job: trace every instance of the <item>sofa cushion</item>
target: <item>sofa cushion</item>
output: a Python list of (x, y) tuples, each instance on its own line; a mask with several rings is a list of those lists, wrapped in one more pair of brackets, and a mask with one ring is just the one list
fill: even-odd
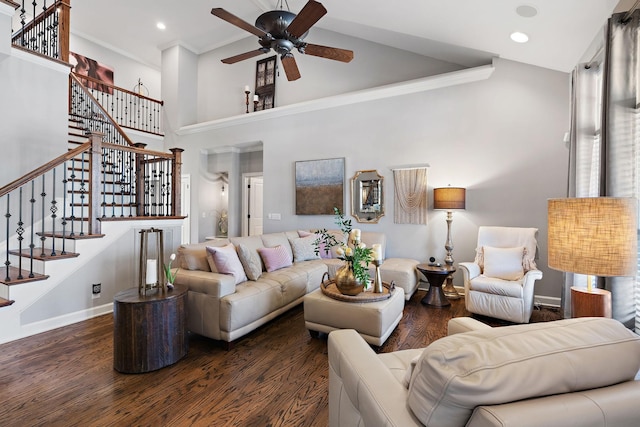
[(207, 246), (206, 249), (211, 255), (213, 259), (215, 267), (219, 273), (233, 275), (237, 284), (248, 280), (243, 267), (239, 259), (234, 245), (230, 243), (221, 247), (215, 247)]
[(262, 273), (262, 262), (260, 257), (257, 251), (249, 249), (245, 244), (239, 244), (237, 247), (238, 256), (249, 280), (258, 280)]
[(265, 247), (275, 247), (281, 245), (288, 255), (290, 261), (293, 261), (293, 255), (289, 240), (285, 232), (276, 233), (264, 234), (260, 236), (262, 240)]
[[(321, 259), (328, 259), (332, 258), (332, 253), (330, 248), (327, 248), (325, 242), (319, 241), (317, 249), (319, 255)], [(302, 238), (312, 236), (314, 236), (314, 254), (316, 250), (315, 245), (315, 241), (321, 238), (320, 234), (307, 231), (303, 230), (298, 230), (298, 236)], [(294, 255), (295, 258), (295, 252)]]
[(315, 234), (311, 234), (306, 237), (301, 237), (290, 239), (290, 242), (293, 253), (293, 258), (294, 262), (298, 262), (317, 259), (321, 258), (319, 253), (316, 253), (316, 247), (314, 243), (317, 238)]
[(505, 280), (514, 281), (521, 279), (524, 275), (523, 262), (523, 258), (525, 249), (523, 246), (510, 248), (499, 248), (488, 246), (483, 246), (484, 258), (484, 275)]
[(183, 244), (178, 247), (177, 254), (179, 261), (178, 266), (182, 269), (191, 271), (195, 270), (206, 271), (212, 271), (207, 258), (206, 246), (221, 246), (228, 243), (228, 241), (219, 241), (210, 241), (194, 244)]
[(287, 267), (292, 265), (291, 259), (288, 252), (281, 244), (277, 246), (272, 248), (259, 248), (258, 251), (268, 273), (279, 269)]
[(488, 329), (453, 335), (437, 340), (425, 349), (414, 370), (410, 385), (408, 403), (412, 411), (423, 424), (446, 427), (465, 425), (475, 407), (482, 405), (495, 405), (540, 396), (597, 388), (633, 379), (640, 368), (640, 338), (615, 320), (603, 318), (578, 318), (549, 322)]

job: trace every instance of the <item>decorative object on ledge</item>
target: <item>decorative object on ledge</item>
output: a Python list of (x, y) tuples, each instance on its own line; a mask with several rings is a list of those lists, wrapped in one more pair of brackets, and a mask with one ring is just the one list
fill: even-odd
[(149, 91), (147, 87), (142, 83), (141, 78), (139, 78), (137, 84), (134, 86), (133, 91), (139, 95), (148, 97), (149, 95)]
[(254, 112), (258, 111), (259, 96), (258, 95), (254, 95), (253, 99), (254, 107)]
[(256, 62), (256, 75), (254, 103), (255, 105), (255, 111), (258, 111), (275, 108), (275, 91), (276, 83), (275, 74), (277, 65), (276, 56), (271, 57)]
[[(452, 267), (454, 262), (452, 255), (453, 245), (451, 235), (452, 210), (465, 210), (466, 192), (465, 188), (452, 187), (434, 188), (434, 209), (447, 210), (447, 237), (445, 247), (447, 253), (444, 261), (447, 266)], [(454, 299), (461, 297), (453, 286), (453, 277), (450, 273), (446, 279), (446, 283), (442, 290), (447, 298)]]
[(376, 223), (384, 214), (383, 184), (384, 178), (375, 170), (364, 170), (362, 171), (357, 171), (352, 180), (351, 192), (352, 198), (352, 214), (358, 222), (365, 223)]
[(250, 90), (248, 85), (246, 85), (244, 91), (245, 95), (245, 99), (246, 109), (245, 113), (249, 113), (249, 98)]
[(272, 49), (280, 55), (282, 64), (289, 81), (298, 80), (301, 76), (292, 52), (295, 48), (301, 53), (343, 62), (350, 62), (353, 58), (353, 51), (307, 43), (303, 41), (312, 26), (328, 12), (320, 2), (309, 0), (298, 15), (288, 11), (282, 10), (283, 4), (282, 0), (278, 3), (281, 10), (274, 10), (265, 12), (258, 17), (254, 26), (225, 10), (221, 8), (212, 8), (211, 13), (221, 19), (259, 37), (260, 48), (233, 56), (221, 60), (226, 64), (231, 64), (267, 53)]
[(392, 168), (394, 176), (395, 197), (394, 206), (395, 210), (394, 217), (394, 223), (399, 224), (416, 224), (423, 225), (427, 224), (427, 214), (428, 210), (427, 195), (427, 168), (422, 166), (409, 166), (405, 167)]
[[(139, 268), (138, 290), (141, 295), (146, 295), (149, 293), (159, 291), (164, 292), (165, 288), (165, 276), (163, 270), (162, 261), (164, 252), (163, 237), (163, 230), (154, 228), (141, 230)], [(149, 254), (149, 235), (155, 236), (155, 258), (148, 256), (154, 256)]]
[(557, 270), (587, 275), (587, 289), (571, 287), (572, 309), (572, 317), (595, 316), (611, 317), (611, 297), (608, 291), (601, 289), (593, 289), (591, 276), (606, 277), (635, 276), (637, 267), (637, 200), (632, 198), (596, 197), (588, 198), (549, 199), (548, 204), (548, 259), (549, 267)]

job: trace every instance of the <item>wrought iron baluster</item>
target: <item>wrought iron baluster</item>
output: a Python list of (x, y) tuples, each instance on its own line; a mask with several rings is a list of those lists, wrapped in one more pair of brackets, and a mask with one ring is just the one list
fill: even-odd
[(76, 202), (75, 181), (76, 176), (75, 171), (75, 163), (76, 159), (74, 157), (71, 162), (71, 173), (70, 177), (71, 179), (71, 190), (72, 206), (70, 220), (71, 218), (71, 226), (70, 235), (71, 237), (75, 236), (75, 206)]
[(102, 218), (106, 218), (106, 205), (107, 207), (106, 198), (107, 193), (106, 189), (107, 179), (106, 181), (107, 158), (107, 150), (103, 149), (102, 156), (102, 176), (103, 174), (102, 183), (103, 188), (102, 193), (102, 201), (101, 205), (102, 209)]
[(42, 217), (41, 224), (41, 233), (40, 237), (41, 245), (41, 257), (45, 257), (44, 243), (46, 239), (45, 235), (45, 215), (46, 195), (47, 197), (45, 185), (46, 181), (45, 179), (46, 175), (42, 175), (42, 191), (40, 195), (41, 197), (41, 219)]
[(23, 279), (22, 270), (22, 251), (23, 247), (22, 243), (24, 239), (23, 237), (24, 231), (23, 224), (24, 226), (22, 204), (23, 200), (23, 187), (20, 187), (19, 192), (19, 210), (18, 227), (16, 231), (17, 235), (18, 245), (18, 251), (20, 255), (18, 258), (19, 265), (18, 266), (18, 278), (19, 280)]
[(52, 245), (51, 256), (56, 256), (56, 240), (55, 235), (57, 212), (58, 209), (57, 206), (55, 187), (56, 181), (56, 167), (52, 171), (52, 199), (50, 208), (52, 221)]
[(61, 225), (62, 225), (62, 249), (61, 254), (64, 255), (66, 254), (66, 236), (67, 214), (67, 204), (68, 200), (67, 187), (68, 181), (67, 176), (68, 162), (64, 161), (63, 166), (63, 209)]
[(30, 258), (29, 279), (34, 277), (33, 269), (34, 261), (35, 237), (35, 205), (36, 201), (35, 196), (35, 179), (31, 181), (31, 197), (29, 201), (30, 203), (30, 212), (31, 216), (30, 221), (30, 242), (29, 249)]
[(6, 269), (5, 276), (5, 281), (9, 282), (11, 280), (9, 272), (11, 263), (9, 259), (9, 255), (10, 247), (9, 245), (10, 221), (11, 216), (10, 211), (10, 194), (6, 194), (6, 202), (7, 208), (5, 216), (6, 220), (6, 248), (5, 271)]
[(85, 221), (83, 221), (84, 213), (87, 206), (87, 202), (85, 202), (86, 188), (85, 184), (86, 184), (85, 178), (86, 152), (83, 152), (81, 157), (82, 161), (81, 173), (80, 190), (80, 196), (81, 202), (80, 211), (81, 215), (80, 222), (80, 236), (84, 236), (85, 225)]

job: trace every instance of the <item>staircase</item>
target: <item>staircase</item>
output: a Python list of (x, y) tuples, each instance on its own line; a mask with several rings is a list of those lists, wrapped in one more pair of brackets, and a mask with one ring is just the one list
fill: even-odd
[(146, 219), (180, 219), (180, 179), (181, 149), (173, 149), (168, 153), (146, 150), (143, 145), (133, 143), (116, 122), (77, 77), (71, 74), (68, 131), (68, 152), (0, 189), (0, 213), (5, 211), (5, 235), (0, 238), (4, 252), (4, 270), (0, 276), (0, 308), (15, 303), (11, 298), (11, 287), (28, 283), (48, 280), (47, 265), (54, 261), (79, 257), (76, 244), (82, 240), (102, 238), (101, 225), (103, 221)]

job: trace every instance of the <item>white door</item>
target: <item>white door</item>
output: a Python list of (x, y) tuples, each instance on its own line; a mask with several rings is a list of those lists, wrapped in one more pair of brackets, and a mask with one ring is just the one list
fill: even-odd
[(242, 215), (242, 236), (253, 235), (261, 235), (263, 232), (263, 175), (243, 174), (243, 192)]
[(189, 215), (190, 209), (190, 175), (182, 175), (181, 180), (181, 215), (188, 217), (183, 220), (182, 232), (181, 237), (181, 243), (186, 244), (190, 243), (190, 219)]

